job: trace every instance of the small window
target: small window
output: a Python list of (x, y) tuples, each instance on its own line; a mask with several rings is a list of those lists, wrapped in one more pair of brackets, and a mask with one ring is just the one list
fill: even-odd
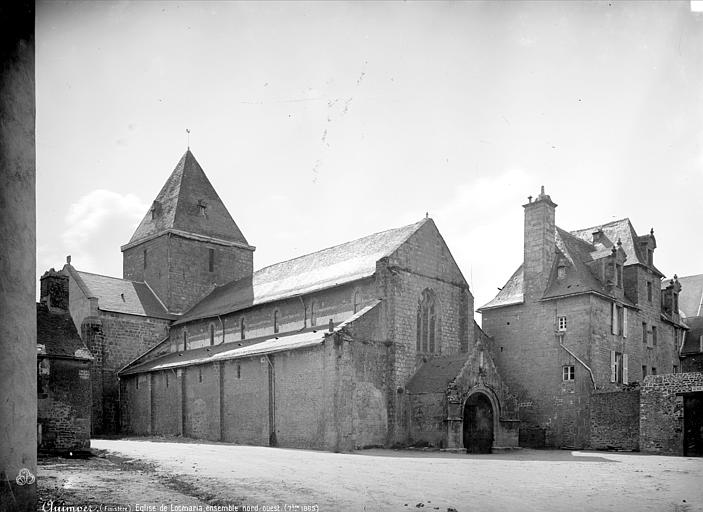
[(144, 249), (143, 252), (143, 268), (146, 269), (147, 267), (148, 261), (147, 256), (148, 254), (147, 249)]
[(653, 251), (652, 249), (648, 249), (647, 252), (647, 258), (648, 264), (649, 266), (653, 266)]
[(137, 375), (136, 380), (136, 389), (139, 389), (140, 377), (140, 375)]
[(642, 378), (644, 379), (647, 375), (647, 367), (646, 365), (642, 365)]
[(647, 281), (647, 297), (649, 302), (652, 302), (653, 298), (653, 285), (651, 281)]
[(616, 264), (616, 285), (619, 289), (623, 287), (623, 266), (618, 264)]
[(199, 374), (199, 382), (202, 383), (202, 368), (200, 367), (198, 368)]
[(360, 291), (356, 290), (353, 295), (353, 313), (357, 313), (360, 310), (361, 306), (361, 296)]
[(648, 338), (648, 333), (647, 326), (646, 322), (642, 322), (642, 340), (646, 345)]
[(184, 351), (187, 350), (187, 332), (184, 330), (182, 334), (183, 340), (183, 349)]
[(209, 248), (208, 251), (208, 268), (209, 272), (213, 272), (214, 271), (214, 267), (215, 251), (213, 248)]
[(169, 386), (169, 377), (168, 373), (163, 374), (165, 375), (165, 384), (168, 389)]
[(273, 319), (274, 333), (278, 333), (279, 331), (279, 310), (275, 309), (273, 315)]
[(238, 364), (237, 367), (237, 378), (240, 379), (241, 377), (241, 364)]
[(616, 351), (611, 351), (611, 382), (625, 384), (628, 382), (628, 370), (627, 355)]
[(673, 365), (673, 372), (674, 374), (679, 373), (679, 366), (677, 365)]
[(310, 325), (315, 327), (316, 323), (316, 302), (312, 301), (310, 305)]
[(653, 346), (657, 346), (657, 328), (656, 326), (652, 326), (652, 344)]
[(563, 373), (562, 372), (563, 381), (573, 381), (575, 377), (575, 367), (572, 365), (566, 365), (562, 367)]
[(656, 367), (652, 367), (651, 370), (651, 375), (657, 375), (657, 369)]
[(566, 331), (567, 329), (567, 320), (566, 316), (562, 316), (558, 317), (558, 330), (561, 331)]
[(246, 329), (245, 320), (243, 316), (240, 320), (240, 339), (243, 340), (245, 339), (245, 331)]
[(560, 265), (557, 270), (557, 278), (560, 279), (564, 279), (566, 276), (566, 267), (562, 265)]
[(212, 324), (210, 324), (209, 329), (210, 344), (211, 346), (214, 345), (215, 339), (215, 326)]

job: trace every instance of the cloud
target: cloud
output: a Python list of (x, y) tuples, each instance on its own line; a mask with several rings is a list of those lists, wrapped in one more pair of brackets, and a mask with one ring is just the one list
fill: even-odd
[(121, 275), (121, 255), (118, 247), (128, 242), (136, 227), (147, 211), (148, 205), (135, 195), (130, 193), (123, 195), (109, 190), (97, 189), (86, 194), (70, 206), (65, 221), (67, 227), (60, 237), (67, 254), (71, 254), (73, 264), (79, 269), (117, 276)]

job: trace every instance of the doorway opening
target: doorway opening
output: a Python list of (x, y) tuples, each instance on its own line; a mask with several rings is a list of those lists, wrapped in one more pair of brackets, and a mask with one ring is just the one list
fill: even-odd
[(494, 441), (494, 414), (493, 407), (488, 397), (482, 393), (475, 393), (467, 399), (464, 407), (463, 436), (463, 440), (467, 453), (491, 453), (491, 449)]

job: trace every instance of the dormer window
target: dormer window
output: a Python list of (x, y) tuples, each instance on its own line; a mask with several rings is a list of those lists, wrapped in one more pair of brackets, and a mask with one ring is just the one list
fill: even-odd
[(155, 220), (158, 216), (160, 212), (160, 206), (161, 206), (159, 202), (155, 200), (152, 204), (151, 208), (150, 209), (151, 216), (151, 220)]
[(653, 266), (653, 250), (651, 249), (647, 249), (647, 262), (649, 266)]

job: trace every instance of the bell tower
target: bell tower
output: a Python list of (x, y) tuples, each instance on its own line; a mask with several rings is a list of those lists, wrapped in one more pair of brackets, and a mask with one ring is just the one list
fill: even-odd
[(121, 247), (123, 254), (123, 278), (147, 283), (171, 313), (180, 314), (188, 310), (216, 286), (252, 275), (254, 247), (248, 243), (192, 153), (189, 148), (182, 157), (154, 201), (128, 243)]

